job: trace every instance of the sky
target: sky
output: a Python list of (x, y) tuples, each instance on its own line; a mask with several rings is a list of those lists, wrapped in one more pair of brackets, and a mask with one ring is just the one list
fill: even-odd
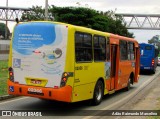
[[(48, 0), (48, 4), (51, 5), (53, 5), (61, 7), (72, 6), (79, 7), (88, 7), (97, 10), (106, 12), (105, 11), (111, 10), (115, 12), (116, 13), (122, 13), (141, 14), (158, 14), (160, 13), (160, 9), (159, 4), (160, 6), (160, 0)], [(11, 7), (30, 8), (33, 6), (40, 6), (45, 7), (45, 0), (8, 0), (8, 6)], [(128, 31), (134, 33), (135, 39), (139, 41), (139, 43), (145, 42), (146, 43), (147, 43), (149, 39), (156, 35), (160, 35), (160, 31), (156, 30), (130, 30)], [(15, 24), (15, 22), (10, 22), (9, 21), (8, 26), (11, 32), (13, 31), (13, 28)], [(0, 0), (0, 6), (6, 6), (6, 0)], [(0, 22), (4, 22), (2, 21), (0, 21)]]

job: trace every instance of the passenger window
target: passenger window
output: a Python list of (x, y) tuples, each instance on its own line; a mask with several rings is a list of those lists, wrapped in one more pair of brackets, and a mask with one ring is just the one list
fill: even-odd
[(134, 60), (135, 58), (134, 45), (134, 43), (130, 42), (128, 42), (128, 60)]
[(93, 39), (94, 47), (94, 61), (105, 61), (106, 59), (106, 40), (104, 36), (94, 36), (94, 41)]
[(75, 32), (75, 50), (76, 62), (88, 62), (92, 61), (92, 55), (93, 57), (92, 52), (92, 35), (90, 34), (77, 32), (76, 34)]
[(120, 59), (123, 60), (127, 60), (128, 58), (128, 56), (127, 49), (128, 51), (127, 46), (127, 41), (120, 40)]

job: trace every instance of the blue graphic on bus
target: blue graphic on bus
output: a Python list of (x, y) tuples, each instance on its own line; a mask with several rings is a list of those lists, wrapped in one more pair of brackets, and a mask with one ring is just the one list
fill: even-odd
[(35, 49), (39, 48), (45, 45), (50, 45), (54, 43), (56, 38), (55, 29), (55, 25), (50, 23), (40, 23), (36, 22), (34, 23), (30, 23), (18, 25), (15, 29), (13, 41), (13, 49), (19, 53), (25, 55), (31, 55)]

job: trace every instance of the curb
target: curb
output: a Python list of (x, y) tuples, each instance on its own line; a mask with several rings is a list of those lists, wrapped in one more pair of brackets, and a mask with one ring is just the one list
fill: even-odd
[(5, 96), (0, 96), (0, 101), (12, 98), (16, 97), (18, 96), (10, 95), (3, 95)]

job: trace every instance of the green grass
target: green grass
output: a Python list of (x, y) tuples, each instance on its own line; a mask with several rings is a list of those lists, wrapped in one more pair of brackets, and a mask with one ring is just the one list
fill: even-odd
[(6, 60), (4, 61), (0, 61), (0, 96), (5, 95), (7, 95), (7, 84), (8, 70), (8, 61)]

